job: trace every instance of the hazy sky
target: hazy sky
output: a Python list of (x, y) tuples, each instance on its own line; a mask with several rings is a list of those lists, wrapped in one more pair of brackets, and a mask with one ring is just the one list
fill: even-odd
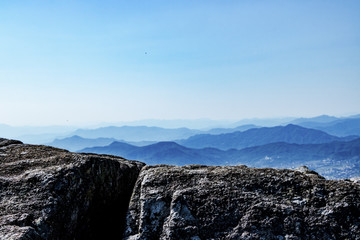
[(222, 119), (237, 119), (259, 117), (334, 115), (338, 116), (360, 113), (360, 0), (332, 1), (301, 0), (297, 1), (226, 1), (197, 0), (181, 1), (153, 1), (149, 0), (119, 1), (54, 1), (31, 1), (1, 0), (0, 8), (0, 122), (13, 125), (70, 124), (123, 121), (153, 118), (158, 119), (194, 119), (199, 118)]

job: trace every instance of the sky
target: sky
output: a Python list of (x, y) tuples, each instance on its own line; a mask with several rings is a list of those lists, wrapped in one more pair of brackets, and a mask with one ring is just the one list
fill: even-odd
[(141, 0), (127, 1), (73, 1), (69, 0), (35, 1), (1, 0), (0, 5), (0, 123), (12, 125), (66, 125), (139, 120), (144, 119), (232, 119), (280, 117), (309, 117), (324, 114), (342, 116), (360, 113), (360, 1), (354, 0), (340, 1), (307, 0), (289, 1), (204, 0), (164, 1)]

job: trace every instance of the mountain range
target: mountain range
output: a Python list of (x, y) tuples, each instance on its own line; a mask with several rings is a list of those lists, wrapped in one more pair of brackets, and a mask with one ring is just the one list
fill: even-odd
[(325, 115), (321, 115), (319, 116), (318, 116), (310, 118), (297, 118), (290, 122), (293, 124), (300, 124), (306, 122), (311, 122), (320, 124), (327, 123), (339, 120), (341, 120), (342, 119), (334, 116)]
[(305, 122), (298, 123), (298, 125), (309, 128), (317, 129), (328, 133), (332, 135), (343, 137), (343, 136), (354, 135), (360, 136), (360, 118), (348, 118), (346, 119), (339, 119), (334, 121), (323, 123), (309, 121)]
[(71, 151), (76, 151), (89, 147), (102, 146), (106, 146), (114, 142), (121, 142), (130, 144), (136, 146), (144, 146), (156, 143), (156, 141), (142, 141), (136, 142), (119, 140), (114, 138), (85, 138), (75, 135), (74, 136), (60, 139), (55, 139), (55, 140), (51, 142), (46, 144), (46, 145), (59, 148), (65, 149)]
[(191, 136), (204, 133), (209, 134), (215, 134), (228, 133), (236, 131), (242, 131), (259, 127), (255, 125), (250, 124), (246, 125), (238, 126), (235, 128), (216, 128), (208, 130), (203, 130), (184, 128), (162, 128), (158, 127), (138, 126), (125, 126), (119, 127), (113, 126), (94, 129), (79, 129), (71, 134), (86, 138), (96, 138), (100, 137), (109, 138), (115, 138), (124, 141), (170, 141), (178, 139), (185, 139)]
[[(108, 127), (93, 129), (80, 129), (72, 133), (72, 136), (55, 140), (46, 144), (51, 146), (64, 148), (72, 151), (76, 151), (86, 147), (99, 146), (104, 146), (104, 144), (97, 144), (100, 137), (103, 142), (110, 144), (113, 141), (117, 141), (129, 143), (133, 145), (140, 146), (148, 145), (160, 141), (174, 141), (184, 146), (195, 148), (213, 147), (225, 150), (233, 148), (239, 149), (247, 147), (265, 144), (273, 142), (284, 142), (305, 144), (308, 143), (322, 143), (334, 141), (345, 141), (357, 138), (357, 136), (340, 137), (331, 135), (319, 130), (306, 128), (291, 124), (286, 126), (266, 127), (261, 127), (254, 125), (245, 125), (234, 128), (218, 128), (207, 130), (196, 130), (185, 128), (171, 129), (152, 127), (138, 126)], [(356, 123), (350, 125), (349, 134), (351, 130), (356, 128), (357, 119), (350, 119)]]
[(99, 138), (99, 137), (120, 139), (126, 141), (166, 141), (170, 139), (182, 139), (202, 132), (199, 130), (195, 130), (186, 128), (182, 128), (168, 129), (158, 127), (136, 126), (124, 126), (120, 127), (112, 126), (108, 126), (110, 127), (105, 127), (93, 129), (79, 129), (71, 134), (86, 138)]
[(282, 142), (304, 144), (312, 144), (325, 143), (335, 141), (349, 141), (357, 138), (357, 136), (341, 137), (333, 136), (319, 130), (310, 129), (295, 125), (291, 124), (286, 126), (268, 127), (250, 129), (243, 132), (238, 131), (236, 132), (216, 135), (204, 134), (196, 135), (184, 140), (175, 141), (184, 146), (192, 148), (198, 148), (211, 147), (223, 150), (228, 150), (233, 148), (237, 149), (277, 142)]
[(77, 135), (84, 138), (113, 138), (120, 140), (137, 142), (142, 141), (170, 141), (182, 139), (198, 134), (215, 134), (228, 133), (236, 131), (244, 131), (248, 129), (262, 126), (263, 127), (284, 126), (290, 123), (310, 128), (321, 130), (329, 134), (341, 137), (352, 135), (356, 135), (360, 136), (360, 115), (356, 115), (347, 117), (336, 117), (323, 115), (312, 118), (293, 118), (289, 117), (285, 118), (261, 119), (246, 119), (238, 121), (226, 121), (202, 119), (188, 120), (148, 120), (129, 122), (120, 122), (111, 124), (107, 123), (98, 124), (88, 128), (81, 128), (73, 126), (11, 126), (0, 123), (0, 136), (10, 138), (18, 139), (26, 143), (39, 144), (49, 143), (55, 139), (60, 139), (70, 137)]
[(213, 135), (224, 133), (230, 133), (236, 131), (242, 131), (259, 127), (254, 125), (245, 125), (234, 128), (216, 128), (205, 131), (195, 130), (185, 128), (173, 129), (169, 129), (154, 127), (134, 126), (114, 127), (109, 127), (93, 129), (81, 129), (73, 132), (74, 136), (54, 140), (54, 141), (46, 143), (46, 145), (62, 148), (72, 151), (80, 150), (87, 147), (100, 146), (104, 146), (116, 141), (128, 143), (137, 146), (149, 145), (161, 141), (170, 141), (185, 137), (192, 136), (201, 133), (205, 133)]
[[(71, 127), (60, 126), (40, 127), (16, 127), (0, 124), (0, 135), (8, 138), (12, 136), (28, 143), (40, 143), (73, 151), (101, 153), (117, 155), (131, 159), (144, 161), (151, 165), (160, 163), (180, 165), (191, 164), (222, 165), (243, 164), (256, 167), (292, 168), (302, 165), (307, 165), (327, 177), (332, 178), (360, 177), (359, 162), (360, 115), (343, 118), (323, 115), (312, 118), (259, 119), (245, 120), (233, 123), (229, 122), (217, 128), (208, 129), (202, 128), (196, 129), (184, 128), (168, 128), (144, 126), (113, 126), (99, 127), (92, 129), (78, 129)], [(271, 126), (271, 122), (280, 124), (277, 126)], [(199, 125), (203, 120), (195, 122)], [(261, 121), (265, 121), (261, 127)], [(160, 122), (166, 123), (166, 120)]]
[(107, 154), (126, 157), (125, 158), (133, 160), (140, 160), (144, 161), (148, 164), (167, 164), (182, 165), (193, 164), (216, 165), (221, 165), (221, 159), (223, 151), (214, 148), (196, 149), (187, 148), (174, 142), (160, 142), (146, 146), (140, 147), (121, 142), (114, 142), (108, 146), (101, 147), (86, 148), (78, 152), (81, 152)]
[(340, 141), (318, 144), (295, 144), (280, 142), (242, 149), (241, 150), (233, 149), (225, 151), (213, 148), (194, 149), (185, 147), (173, 142), (163, 142), (141, 147), (137, 147), (126, 143), (116, 142), (104, 147), (96, 147), (83, 149), (79, 152), (106, 154), (121, 156), (129, 159), (143, 161), (148, 164), (164, 164), (183, 165), (194, 164), (217, 165), (235, 165), (244, 164), (248, 166), (255, 167), (292, 168), (298, 167), (302, 165), (306, 165), (328, 178), (348, 178), (356, 176), (360, 176), (360, 138), (348, 142)]
[(66, 149), (70, 151), (77, 151), (77, 150), (89, 147), (102, 146), (106, 146), (118, 140), (111, 138), (99, 138), (91, 139), (83, 138), (79, 136), (76, 135), (71, 137), (62, 139), (56, 139), (47, 145), (59, 148)]
[(319, 116), (311, 118), (297, 118), (290, 122), (291, 124), (295, 124), (303, 127), (317, 129), (325, 132), (329, 134), (341, 137), (352, 135), (360, 136), (360, 114), (347, 117), (340, 118), (332, 116), (324, 115)]

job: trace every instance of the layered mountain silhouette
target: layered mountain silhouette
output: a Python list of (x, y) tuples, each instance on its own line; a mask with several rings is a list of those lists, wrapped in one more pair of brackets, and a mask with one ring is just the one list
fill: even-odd
[(202, 133), (206, 134), (210, 134), (214, 135), (221, 134), (230, 133), (238, 131), (244, 131), (255, 128), (259, 128), (261, 127), (253, 124), (246, 124), (248, 125), (243, 125), (233, 128), (217, 128), (211, 129)]
[(199, 149), (193, 149), (182, 146), (174, 142), (161, 142), (146, 146), (140, 147), (121, 142), (114, 142), (108, 146), (100, 147), (86, 148), (80, 151), (81, 152), (105, 154), (120, 156), (133, 160), (140, 160), (144, 161), (148, 164), (166, 164), (181, 165), (194, 164), (217, 165), (222, 164), (222, 158), (225, 152), (220, 150), (211, 148)]
[(143, 141), (135, 142), (129, 141), (129, 142), (112, 138), (85, 138), (75, 135), (75, 136), (59, 139), (55, 139), (55, 140), (51, 142), (46, 144), (46, 145), (54, 147), (62, 148), (71, 151), (78, 151), (85, 148), (90, 147), (102, 146), (106, 146), (114, 142), (121, 142), (130, 144), (136, 146), (144, 146), (156, 143), (156, 141)]
[(326, 115), (320, 115), (320, 116), (309, 118), (298, 118), (290, 122), (293, 124), (299, 125), (299, 124), (307, 122), (311, 122), (319, 124), (328, 123), (342, 119), (337, 117)]
[(137, 126), (124, 126), (120, 127), (112, 126), (93, 129), (79, 129), (72, 133), (76, 135), (86, 138), (96, 138), (100, 137), (120, 139), (126, 141), (166, 141), (170, 139), (182, 139), (202, 132), (203, 131), (184, 128), (169, 129), (157, 127)]
[(191, 136), (198, 134), (216, 134), (229, 133), (237, 131), (244, 131), (253, 128), (257, 128), (258, 126), (250, 124), (244, 125), (233, 128), (216, 128), (208, 130), (201, 130), (185, 128), (164, 128), (158, 127), (136, 126), (125, 126), (119, 127), (113, 126), (94, 129), (79, 129), (72, 133), (72, 135), (76, 135), (85, 138), (100, 138), (98, 137), (120, 139), (124, 141), (170, 141), (180, 139), (185, 139)]
[(184, 146), (192, 148), (198, 148), (211, 147), (223, 150), (228, 150), (233, 148), (238, 149), (278, 142), (282, 142), (302, 144), (311, 144), (326, 143), (336, 141), (349, 141), (357, 138), (356, 136), (344, 137), (339, 137), (333, 136), (319, 130), (310, 129), (295, 125), (291, 124), (285, 126), (267, 127), (252, 129), (242, 132), (236, 132), (216, 135), (202, 134), (196, 135), (184, 140), (175, 141)]
[(347, 117), (340, 118), (326, 115), (323, 115), (311, 118), (299, 118), (292, 121), (290, 123), (309, 128), (311, 128), (323, 131), (329, 134), (341, 137), (352, 135), (360, 136), (360, 113), (359, 115), (355, 115)]
[(71, 137), (62, 139), (56, 139), (52, 142), (48, 144), (47, 145), (55, 147), (60, 148), (66, 149), (70, 151), (77, 151), (84, 148), (91, 147), (100, 146), (104, 146), (108, 145), (117, 140), (113, 138), (99, 138), (91, 139), (83, 138), (79, 136), (76, 135)]
[(355, 135), (360, 136), (360, 118), (348, 118), (346, 119), (341, 119), (325, 123), (311, 122), (305, 122), (299, 123), (299, 125), (310, 128), (321, 130), (330, 134), (337, 136), (344, 136)]
[[(282, 125), (290, 123), (310, 128), (321, 130), (331, 135), (342, 137), (350, 135), (356, 135), (360, 136), (360, 115), (356, 115), (348, 117), (341, 118), (324, 115), (312, 118), (293, 118), (271, 119), (249, 119), (231, 123), (230, 121), (216, 121), (212, 123), (222, 127), (220, 128), (203, 130), (209, 126), (206, 122), (194, 120), (181, 121), (176, 124), (167, 124), (173, 121), (139, 121), (138, 124), (144, 124), (144, 126), (136, 125), (118, 127), (114, 126), (91, 129), (77, 129), (73, 126), (12, 126), (0, 124), (0, 133), (2, 137), (18, 139), (26, 143), (39, 144), (49, 143), (55, 139), (61, 139), (77, 135), (83, 138), (95, 139), (96, 138), (112, 138), (129, 142), (135, 142), (146, 141), (150, 142), (167, 141), (171, 141), (188, 138), (197, 134), (216, 134), (229, 133), (237, 131), (245, 131), (252, 128), (259, 128), (259, 126), (269, 126)], [(169, 127), (174, 126), (179, 126), (183, 123), (187, 126), (195, 126), (199, 129), (181, 128), (164, 128), (165, 126)], [(150, 126), (158, 126), (156, 127), (148, 127)], [(202, 129), (202, 123), (204, 124)]]
[(104, 147), (96, 147), (83, 149), (79, 152), (106, 154), (121, 156), (130, 159), (143, 161), (149, 164), (165, 164), (182, 165), (195, 164), (218, 165), (234, 165), (243, 164), (254, 167), (294, 168), (302, 165), (306, 165), (319, 172), (329, 178), (346, 178), (360, 175), (360, 138), (348, 142), (340, 141), (318, 144), (294, 144), (282, 142), (273, 143), (239, 150), (233, 149), (225, 151), (212, 148), (194, 149), (185, 147), (173, 142), (162, 142), (142, 147), (137, 147), (126, 143), (116, 142)]
[[(149, 127), (110, 127), (86, 130), (86, 129), (77, 130), (74, 134), (77, 133), (88, 137), (83, 137), (76, 135), (69, 137), (58, 139), (48, 143), (45, 145), (62, 148), (72, 151), (77, 151), (87, 147), (100, 146), (108, 145), (115, 141), (127, 143), (137, 146), (143, 146), (152, 144), (161, 141), (169, 141), (176, 140), (182, 137), (186, 138), (189, 136), (195, 135), (199, 133), (216, 134), (229, 133), (237, 131), (242, 131), (259, 127), (254, 125), (245, 125), (243, 126), (239, 126), (235, 128), (216, 128), (205, 131), (188, 129), (186, 128), (172, 129)], [(100, 136), (111, 136), (109, 137), (94, 137), (99, 135)]]
[[(253, 166), (257, 166), (261, 167), (266, 166), (283, 167), (291, 167), (291, 163), (294, 166), (312, 160), (321, 160), (320, 164), (329, 163), (332, 161), (340, 161), (344, 163), (347, 161), (351, 161), (351, 159), (359, 161), (360, 159), (360, 138), (346, 142), (339, 141), (320, 144), (291, 144), (282, 142), (269, 144), (247, 148), (240, 150), (230, 150), (227, 152), (232, 154), (232, 163), (236, 164), (235, 159), (240, 162), (250, 164)], [(315, 165), (313, 163), (309, 165)]]
[[(92, 129), (80, 129), (73, 132), (64, 138), (55, 140), (47, 145), (66, 149), (73, 151), (117, 155), (130, 159), (143, 161), (149, 164), (163, 164), (184, 165), (191, 164), (224, 165), (244, 164), (257, 167), (293, 168), (302, 165), (308, 165), (328, 178), (343, 178), (355, 176), (360, 176), (359, 155), (359, 137), (355, 135), (360, 127), (360, 120), (359, 116), (344, 118), (337, 118), (324, 115), (313, 118), (303, 118), (292, 120), (299, 125), (290, 124), (285, 126), (267, 127), (262, 127), (250, 124), (229, 128), (218, 128), (207, 130), (197, 130), (186, 128), (166, 129), (168, 128), (139, 126), (107, 127)], [(5, 131), (10, 126), (0, 126)], [(328, 133), (333, 131), (337, 136)]]

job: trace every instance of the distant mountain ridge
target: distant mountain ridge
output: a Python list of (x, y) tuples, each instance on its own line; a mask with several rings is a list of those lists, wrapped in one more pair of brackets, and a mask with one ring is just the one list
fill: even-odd
[(114, 142), (122, 142), (130, 144), (136, 146), (144, 146), (156, 143), (155, 141), (147, 141), (133, 142), (129, 141), (129, 142), (113, 138), (85, 138), (75, 135), (74, 136), (65, 138), (57, 139), (51, 142), (44, 144), (46, 145), (54, 147), (61, 148), (71, 151), (78, 151), (85, 148), (89, 147), (106, 146)]
[[(109, 127), (93, 129), (80, 129), (74, 132), (74, 136), (58, 139), (45, 144), (47, 145), (66, 149), (72, 151), (77, 151), (87, 147), (104, 146), (116, 141), (129, 143), (136, 146), (143, 146), (152, 144), (161, 141), (168, 141), (180, 139), (182, 137), (192, 136), (201, 133), (213, 134), (228, 133), (236, 131), (242, 131), (259, 127), (254, 125), (246, 125), (242, 126), (239, 126), (235, 128), (219, 128), (211, 129), (206, 131), (183, 128), (175, 129), (169, 129), (154, 127), (146, 127), (142, 126), (138, 127), (134, 126), (126, 127)], [(83, 136), (76, 135), (77, 134), (81, 134)]]
[(309, 122), (303, 122), (298, 125), (300, 125), (306, 127), (320, 130), (328, 133), (333, 135), (342, 137), (344, 136), (355, 135), (360, 136), (360, 118), (348, 118), (346, 119), (341, 119), (330, 122), (325, 123)]
[[(360, 125), (358, 121), (353, 119), (360, 119), (360, 114), (346, 117), (336, 117), (325, 115), (309, 118), (298, 118), (290, 117), (269, 119), (263, 118), (244, 119), (239, 121), (229, 120), (210, 120), (206, 119), (180, 120), (144, 120), (129, 122), (127, 123), (135, 128), (127, 132), (123, 128), (120, 132), (118, 128), (126, 127), (126, 122), (108, 123), (100, 123), (87, 129), (71, 126), (12, 126), (0, 123), (0, 136), (10, 138), (18, 139), (26, 143), (37, 144), (41, 144), (48, 143), (56, 139), (71, 137), (75, 135), (85, 138), (112, 138), (129, 142), (133, 142), (148, 141), (152, 142), (157, 141), (171, 141), (186, 138), (198, 134), (217, 134), (234, 132), (234, 128), (240, 127), (237, 131), (244, 131), (250, 128), (263, 127), (283, 126), (290, 123), (309, 128), (317, 129), (339, 137), (354, 135), (360, 136)], [(151, 126), (158, 127), (160, 131), (148, 131)], [(143, 126), (144, 128), (137, 131), (138, 126)], [(247, 129), (243, 128), (245, 124), (250, 125)], [(178, 129), (177, 133), (173, 130)]]
[(120, 139), (126, 141), (170, 141), (180, 139), (185, 139), (193, 135), (205, 133), (210, 134), (214, 134), (227, 133), (237, 131), (242, 131), (257, 127), (259, 126), (248, 124), (250, 125), (246, 125), (238, 126), (235, 128), (218, 128), (207, 130), (201, 130), (185, 128), (162, 128), (158, 127), (138, 126), (125, 126), (119, 127), (113, 126), (94, 129), (79, 129), (71, 134), (80, 136), (84, 138), (97, 138), (99, 137)]
[(253, 147), (246, 148), (239, 150), (233, 149), (225, 151), (213, 148), (194, 149), (182, 146), (173, 142), (162, 142), (142, 147), (137, 147), (124, 143), (116, 142), (104, 147), (99, 147), (87, 148), (80, 151), (81, 152), (116, 155), (124, 157), (132, 160), (138, 160), (146, 162), (148, 164), (164, 164), (183, 165), (194, 164), (217, 165), (234, 165), (243, 164), (254, 167), (296, 168), (302, 165), (306, 165), (319, 172), (323, 175), (329, 178), (347, 178), (356, 176), (360, 176), (360, 138), (348, 142), (340, 141), (318, 144), (295, 144), (279, 142)]
[(292, 121), (291, 120), (291, 124), (296, 124), (296, 125), (300, 124), (304, 122), (310, 122), (319, 123), (319, 124), (332, 122), (338, 120), (342, 119), (337, 117), (326, 115), (320, 115), (320, 116), (309, 118), (298, 118)]
[(54, 147), (66, 149), (70, 151), (77, 151), (80, 149), (86, 148), (87, 147), (104, 146), (108, 145), (117, 140), (113, 138), (104, 138), (88, 139), (80, 137), (80, 136), (75, 135), (69, 138), (60, 139), (56, 139), (50, 143), (46, 144)]
[(104, 154), (108, 154), (112, 155), (121, 156), (131, 160), (140, 160), (144, 161), (148, 164), (173, 164), (177, 165), (196, 164), (214, 165), (219, 164), (223, 155), (223, 151), (216, 149), (207, 148), (205, 149), (193, 149), (187, 148), (178, 144), (174, 142), (161, 142), (146, 146), (140, 147), (134, 146), (126, 143), (120, 142), (114, 142), (108, 146), (102, 147), (98, 147), (86, 148), (78, 152), (83, 152)]
[(282, 142), (304, 144), (310, 144), (325, 143), (335, 141), (346, 141), (355, 139), (357, 136), (339, 138), (341, 137), (333, 136), (319, 130), (310, 129), (295, 125), (291, 124), (286, 126), (268, 127), (250, 129), (243, 132), (237, 132), (215, 135), (204, 134), (196, 135), (184, 140), (175, 141), (184, 146), (192, 148), (198, 148), (211, 147), (223, 150), (228, 150), (233, 148), (238, 149), (278, 142)]
[[(268, 127), (260, 127), (253, 125), (246, 125), (231, 129), (221, 128), (213, 129), (209, 130), (204, 133), (191, 136), (191, 138), (175, 140), (178, 144), (191, 148), (200, 148), (211, 147), (226, 150), (233, 148), (239, 149), (276, 142), (283, 142), (303, 144), (311, 143), (311, 144), (335, 141), (348, 141), (356, 138), (356, 136), (344, 137), (342, 138), (330, 135), (319, 130), (310, 129), (290, 124), (286, 126)], [(77, 151), (88, 147), (105, 146), (115, 141), (128, 143), (137, 146), (143, 146), (152, 144), (160, 141), (128, 141), (118, 138), (86, 138), (76, 135), (68, 138), (57, 139), (46, 145), (63, 148), (72, 151)], [(178, 135), (177, 131), (175, 135), (162, 136), (161, 133), (168, 132), (169, 129), (141, 127), (130, 127), (130, 132), (134, 134), (134, 138), (139, 138), (144, 135), (148, 135), (149, 132), (153, 133), (152, 138), (163, 138), (167, 141), (171, 141)], [(112, 135), (117, 135), (124, 130), (124, 127), (116, 127), (112, 128), (106, 128), (106, 132), (113, 129)], [(96, 131), (102, 131), (102, 129), (93, 129)], [(122, 137), (129, 133), (121, 134)], [(174, 129), (178, 131), (182, 129)], [(246, 130), (244, 131), (237, 131), (239, 130)], [(169, 133), (173, 134), (174, 132)]]
[(214, 128), (207, 131), (204, 131), (203, 134), (210, 134), (214, 135), (221, 134), (230, 133), (238, 131), (244, 131), (255, 128), (259, 128), (261, 127), (253, 124), (246, 124), (248, 125), (244, 125), (238, 126), (234, 128)]
[(340, 137), (355, 135), (360, 136), (360, 114), (347, 117), (336, 117), (325, 115), (323, 115), (311, 118), (299, 118), (292, 121), (291, 120), (291, 124), (294, 124), (308, 128), (311, 128), (323, 131), (331, 135), (334, 135)]
[(79, 129), (72, 133), (76, 135), (86, 138), (96, 138), (100, 137), (121, 139), (125, 141), (166, 141), (169, 139), (179, 139), (186, 138), (193, 135), (201, 132), (200, 130), (196, 130), (185, 128), (167, 129), (158, 127), (136, 126), (124, 126), (120, 127), (112, 126), (93, 129)]

